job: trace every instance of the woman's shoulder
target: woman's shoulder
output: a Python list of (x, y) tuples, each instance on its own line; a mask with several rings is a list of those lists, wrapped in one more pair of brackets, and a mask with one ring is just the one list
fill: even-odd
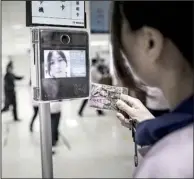
[(160, 177), (165, 178), (172, 178), (170, 177), (177, 178), (175, 177), (182, 178), (188, 178), (193, 177), (193, 124), (182, 129), (172, 133), (162, 139), (152, 147), (141, 162), (134, 174), (134, 178), (156, 178)]

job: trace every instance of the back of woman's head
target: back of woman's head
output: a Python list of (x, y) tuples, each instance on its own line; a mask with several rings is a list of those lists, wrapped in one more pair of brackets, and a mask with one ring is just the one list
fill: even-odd
[(191, 68), (193, 68), (193, 13), (193, 2), (191, 1), (136, 1), (115, 1), (113, 6), (112, 23), (111, 29), (112, 31), (112, 36), (113, 54), (115, 67), (117, 72), (118, 76), (122, 79), (123, 83), (129, 87), (135, 87), (136, 85), (129, 69), (126, 65), (126, 61), (123, 57), (124, 50), (121, 38), (121, 31), (123, 20), (126, 20), (130, 27), (133, 32), (137, 31), (145, 26), (150, 27), (157, 30), (166, 38), (170, 39), (177, 49), (181, 52), (183, 56), (187, 61)]

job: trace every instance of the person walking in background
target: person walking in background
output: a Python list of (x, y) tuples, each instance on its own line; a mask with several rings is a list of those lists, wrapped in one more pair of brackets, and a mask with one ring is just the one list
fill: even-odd
[[(38, 114), (39, 110), (38, 103), (36, 102), (32, 99), (32, 94), (30, 89), (30, 95), (32, 100), (33, 110), (33, 116), (30, 123), (30, 132), (33, 132), (33, 128), (34, 122)], [(31, 87), (31, 80), (30, 78), (29, 86)]]
[(51, 102), (50, 104), (51, 120), (52, 137), (52, 145), (53, 147), (56, 146), (59, 138), (59, 125), (61, 114), (61, 102), (59, 101), (57, 102)]
[[(102, 74), (101, 73), (98, 69), (98, 60), (99, 59), (96, 58), (92, 59), (91, 72), (91, 81), (94, 83), (99, 83), (102, 78)], [(88, 102), (88, 99), (84, 99), (79, 110), (78, 115), (81, 116), (83, 115), (83, 111)], [(103, 111), (99, 110), (97, 110), (98, 115), (104, 115)]]
[[(51, 102), (50, 105), (51, 121), (51, 127), (52, 141), (52, 145), (53, 147), (56, 146), (57, 142), (59, 138), (59, 129), (58, 131), (59, 124), (61, 113), (61, 101), (57, 102)], [(39, 111), (39, 107), (37, 102), (33, 101), (33, 105), (34, 113), (30, 123), (30, 131), (33, 132), (33, 125), (35, 120), (37, 116)], [(30, 81), (30, 87), (31, 85), (31, 79)], [(53, 150), (53, 154), (55, 153)]]
[(99, 80), (100, 84), (111, 85), (113, 84), (112, 79), (112, 77), (109, 71), (109, 68), (106, 66), (101, 66), (100, 65), (99, 70), (103, 76), (102, 77), (100, 81)]
[(38, 104), (35, 102), (33, 102), (33, 112), (34, 110), (33, 116), (30, 123), (30, 132), (33, 132), (33, 128), (34, 122), (38, 114), (39, 110)]
[(1, 111), (2, 113), (8, 111), (11, 104), (13, 107), (13, 113), (14, 121), (21, 121), (18, 119), (17, 108), (16, 94), (15, 89), (15, 80), (22, 80), (23, 78), (24, 77), (15, 76), (17, 75), (13, 74), (13, 63), (14, 62), (10, 61), (7, 66), (6, 69), (6, 73), (4, 77), (4, 87), (5, 101), (3, 109)]

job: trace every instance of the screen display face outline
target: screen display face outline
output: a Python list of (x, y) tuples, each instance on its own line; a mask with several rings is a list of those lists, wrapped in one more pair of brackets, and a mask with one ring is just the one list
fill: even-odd
[(44, 49), (44, 78), (48, 78), (46, 79), (53, 78), (79, 78), (86, 77), (86, 50), (79, 50), (75, 49), (67, 50), (48, 50)]
[[(41, 90), (41, 97), (40, 97), (42, 101), (53, 101), (58, 100), (69, 99), (84, 98), (89, 96), (90, 84), (90, 79), (89, 62), (89, 58), (88, 53), (89, 55), (88, 49), (83, 47), (75, 47), (71, 48), (60, 48), (61, 51), (85, 51), (85, 62), (86, 73), (85, 77), (80, 77), (60, 78), (45, 78), (44, 73), (44, 52), (53, 50), (54, 49), (46, 48), (41, 48), (40, 53), (40, 58), (42, 59), (40, 62), (40, 70)], [(58, 50), (57, 48), (56, 51)]]
[[(84, 5), (83, 20), (83, 24), (82, 26), (80, 21), (75, 22), (77, 21), (72, 21), (72, 23), (66, 24), (64, 24), (68, 22), (68, 21), (64, 23), (64, 19), (63, 22), (62, 20), (63, 24), (58, 23), (58, 24), (53, 22), (57, 22), (56, 21), (52, 21), (52, 23), (34, 23), (33, 21), (32, 10), (33, 6), (32, 8), (32, 3), (36, 1), (26, 1), (26, 24), (27, 28), (29, 26), (46, 26), (57, 27), (61, 27), (78, 28), (86, 28), (86, 18), (85, 5), (85, 1), (83, 1)], [(79, 2), (77, 1), (67, 1), (70, 2)], [(63, 3), (61, 6), (62, 10), (63, 8)], [(40, 6), (41, 10), (42, 13), (42, 6)], [(49, 3), (49, 1), (45, 1), (45, 2)], [(51, 18), (50, 18), (51, 20), (53, 19)], [(43, 2), (43, 1), (39, 1), (42, 2)], [(76, 8), (75, 10), (77, 10)], [(72, 14), (71, 12), (70, 14)], [(44, 10), (43, 11), (44, 13)]]

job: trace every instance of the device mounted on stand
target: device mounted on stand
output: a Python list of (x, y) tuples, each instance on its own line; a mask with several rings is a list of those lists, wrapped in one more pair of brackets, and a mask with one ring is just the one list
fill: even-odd
[[(26, 3), (26, 26), (35, 28), (31, 29), (32, 42), (31, 59), (31, 75), (34, 101), (35, 100), (39, 102), (40, 117), (40, 128), (41, 150), (42, 178), (53, 178), (52, 150), (51, 135), (51, 125), (50, 102), (66, 99), (81, 98), (85, 98), (89, 96), (89, 85), (90, 81), (89, 76), (89, 60), (88, 37), (88, 30), (86, 27), (86, 15), (88, 15), (85, 10), (85, 4), (90, 3), (83, 1), (30, 1)], [(68, 30), (64, 30), (64, 28), (68, 28)], [(49, 26), (53, 28), (44, 27)], [(36, 27), (41, 26), (43, 27)]]
[(33, 92), (34, 100), (39, 101), (52, 101), (65, 99), (80, 98), (84, 98), (89, 96), (90, 79), (89, 70), (89, 64), (88, 33), (85, 31), (77, 31), (61, 30), (54, 28), (32, 28), (32, 42), (34, 54), (34, 64), (36, 72), (36, 82), (33, 86)]

